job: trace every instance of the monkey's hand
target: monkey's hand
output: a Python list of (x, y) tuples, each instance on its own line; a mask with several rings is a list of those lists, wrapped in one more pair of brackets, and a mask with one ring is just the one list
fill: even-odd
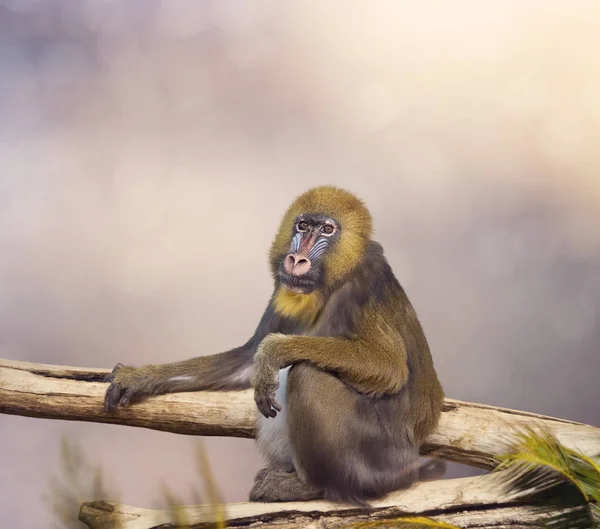
[(150, 393), (148, 386), (148, 374), (142, 369), (128, 366), (118, 363), (110, 374), (104, 380), (110, 383), (105, 395), (104, 406), (105, 412), (112, 412), (119, 406), (125, 407), (131, 403), (132, 399), (137, 398)]
[(256, 404), (261, 414), (268, 418), (274, 418), (282, 408), (280, 404), (275, 399), (275, 395), (279, 385), (279, 367), (274, 364), (269, 353), (269, 349), (268, 344), (269, 340), (267, 337), (259, 347), (254, 358), (254, 366), (252, 380), (252, 385), (255, 391), (254, 396)]

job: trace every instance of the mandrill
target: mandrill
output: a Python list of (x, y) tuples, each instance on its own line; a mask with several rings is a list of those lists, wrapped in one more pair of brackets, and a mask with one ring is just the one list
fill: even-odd
[(257, 443), (268, 464), (256, 477), (249, 495), (251, 501), (285, 501), (325, 499), (362, 505), (389, 492), (410, 486), (419, 476), (419, 450), (424, 438), (437, 427), (444, 395), (435, 370), (426, 338), (414, 309), (387, 262), (380, 244), (371, 239), (372, 227), (371, 215), (361, 200), (345, 190), (330, 185), (314, 188), (299, 196), (286, 211), (270, 250), (270, 266), (274, 281), (274, 292), (253, 336), (245, 344), (226, 352), (163, 365), (129, 367), (118, 364), (111, 373), (105, 399), (105, 411), (110, 412), (142, 396), (185, 391), (254, 389), (255, 402), (262, 416), (258, 425)]

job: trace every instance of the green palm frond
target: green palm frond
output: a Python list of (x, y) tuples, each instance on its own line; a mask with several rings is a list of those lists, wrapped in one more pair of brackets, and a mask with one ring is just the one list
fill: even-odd
[(526, 428), (516, 434), (517, 440), (506, 454), (498, 458), (499, 464), (495, 471), (503, 471), (504, 483), (509, 490), (524, 493), (524, 498), (534, 503), (539, 510), (549, 514), (546, 527), (556, 529), (600, 529), (600, 457), (590, 457), (563, 446), (551, 432)]
[(459, 527), (427, 517), (403, 517), (395, 519), (373, 521), (369, 522), (360, 522), (351, 526), (352, 527), (358, 529), (367, 529), (378, 528), (395, 527), (403, 529), (460, 529)]

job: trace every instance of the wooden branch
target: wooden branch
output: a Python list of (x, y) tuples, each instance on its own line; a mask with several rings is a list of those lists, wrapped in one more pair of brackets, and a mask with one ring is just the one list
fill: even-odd
[(127, 425), (190, 435), (225, 436), (253, 438), (258, 413), (250, 393), (246, 391), (182, 393), (154, 397), (126, 408), (121, 408), (113, 414), (105, 413), (103, 407), (104, 394), (108, 384), (102, 381), (110, 371), (105, 369), (88, 369), (11, 361), (0, 359), (0, 413), (13, 414), (39, 418), (99, 422)]
[[(351, 523), (393, 518), (409, 514), (434, 517), (465, 529), (473, 527), (482, 528), (529, 528), (540, 525), (545, 516), (530, 505), (519, 503), (520, 494), (507, 492), (501, 481), (500, 472), (476, 477), (419, 483), (407, 490), (393, 493), (382, 500), (372, 503), (372, 509), (361, 509), (323, 501), (284, 503), (235, 503), (222, 506), (225, 511), (224, 517), (229, 527), (247, 527), (256, 525), (263, 529), (297, 529), (348, 528)], [(215, 520), (213, 510), (208, 506), (185, 507), (182, 511), (144, 509), (106, 502), (91, 502), (82, 504), (79, 519), (91, 529), (107, 529), (115, 527), (122, 529), (168, 529), (177, 527), (176, 520), (183, 520), (196, 529), (210, 527)]]
[[(154, 397), (112, 414), (103, 412), (103, 397), (108, 383), (101, 382), (109, 371), (104, 369), (86, 369), (0, 360), (0, 412), (40, 418), (102, 422), (136, 426), (184, 434), (253, 437), (257, 415), (251, 391), (182, 393)], [(484, 476), (420, 483), (407, 490), (394, 493), (372, 505), (372, 509), (364, 510), (323, 501), (273, 504), (243, 503), (224, 505), (229, 526), (248, 526), (260, 524), (261, 528), (342, 528), (354, 522), (394, 517), (408, 513), (429, 516), (466, 528), (527, 528), (540, 524), (543, 517), (533, 506), (520, 503), (518, 494), (505, 492), (498, 473)], [(512, 428), (526, 426), (550, 430), (566, 446), (593, 456), (600, 453), (600, 429), (588, 425), (535, 414), (446, 399), (438, 431), (427, 440), (422, 453), (485, 468), (493, 468), (495, 456), (504, 451), (510, 441)], [(119, 522), (122, 529), (176, 528), (174, 511), (144, 509), (105, 502), (92, 502), (81, 505), (80, 519), (92, 529), (109, 529)], [(211, 509), (205, 506), (183, 508), (185, 519), (197, 529), (212, 526)]]
[[(101, 422), (141, 427), (189, 435), (253, 437), (258, 414), (250, 391), (181, 393), (153, 397), (111, 414), (104, 413), (103, 400), (107, 384), (101, 380), (110, 372), (104, 369), (87, 369), (12, 361), (0, 359), (0, 413), (13, 414), (41, 418)], [(438, 431), (429, 437), (422, 451), (423, 455), (432, 455), (448, 460), (488, 469), (494, 467), (494, 457), (504, 451), (511, 439), (511, 429), (525, 426), (545, 428), (556, 435), (564, 445), (591, 455), (600, 454), (600, 429), (580, 423), (519, 411), (446, 399)]]

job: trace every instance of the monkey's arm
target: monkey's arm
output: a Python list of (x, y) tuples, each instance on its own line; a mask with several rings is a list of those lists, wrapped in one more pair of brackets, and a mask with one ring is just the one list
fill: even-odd
[(281, 407), (275, 400), (275, 392), (278, 386), (278, 373), (281, 368), (300, 362), (309, 362), (324, 370), (334, 372), (345, 382), (360, 392), (380, 396), (394, 394), (404, 387), (408, 377), (407, 355), (401, 337), (391, 340), (369, 340), (334, 337), (287, 336), (280, 334), (271, 334), (262, 341), (254, 358), (254, 370), (252, 381), (255, 391), (255, 399), (260, 412), (267, 417), (274, 417)]
[(107, 379), (110, 384), (105, 395), (105, 411), (110, 412), (118, 406), (127, 406), (134, 400), (144, 396), (187, 391), (243, 389), (249, 388), (254, 356), (258, 346), (264, 337), (271, 332), (285, 333), (293, 331), (294, 323), (290, 320), (282, 317), (275, 312), (270, 302), (252, 338), (245, 344), (225, 352), (167, 364), (134, 367), (117, 364)]

